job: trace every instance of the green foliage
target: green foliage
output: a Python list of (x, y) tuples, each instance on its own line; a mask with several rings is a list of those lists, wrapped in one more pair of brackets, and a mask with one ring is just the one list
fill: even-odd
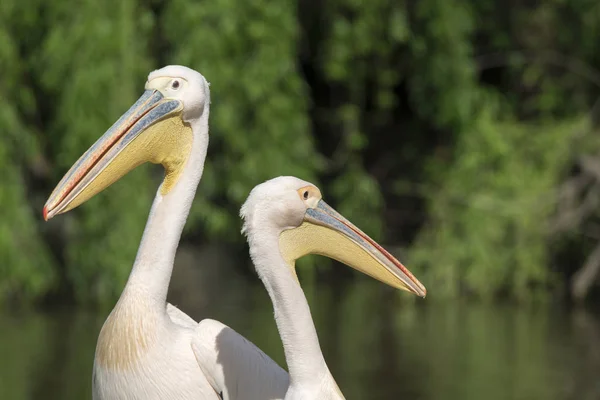
[[(211, 83), (210, 147), (205, 170), (183, 240), (223, 240), (240, 243), (238, 209), (253, 186), (276, 175), (295, 175), (320, 185), (326, 200), (378, 241), (410, 248), (411, 264), (432, 294), (453, 296), (465, 292), (487, 297), (502, 293), (519, 298), (528, 297), (531, 287), (548, 288), (556, 281), (548, 268), (553, 255), (549, 245), (547, 223), (554, 210), (556, 189), (579, 154), (591, 152), (586, 115), (598, 91), (590, 82), (600, 83), (593, 66), (599, 63), (596, 48), (600, 18), (597, 1), (546, 1), (534, 4), (513, 4), (509, 9), (502, 1), (422, 0), (416, 2), (384, 0), (335, 0), (326, 2), (150, 0), (55, 2), (3, 0), (0, 5), (0, 205), (0, 300), (16, 298), (28, 303), (54, 293), (79, 302), (111, 302), (119, 294), (129, 273), (161, 171), (143, 166), (78, 209), (44, 224), (39, 214), (45, 199), (65, 171), (141, 93), (148, 72), (167, 64), (183, 64), (202, 72)], [(397, 193), (399, 186), (426, 190)], [(316, 257), (300, 264), (313, 265)]]
[(444, 184), (431, 196), (430, 221), (421, 232), (413, 248), (411, 261), (423, 271), (423, 279), (441, 295), (457, 295), (462, 291), (488, 297), (504, 290), (522, 298), (528, 297), (532, 288), (547, 288), (550, 277), (548, 270), (549, 254), (547, 246), (548, 222), (555, 208), (556, 197), (555, 190), (564, 172), (564, 166), (569, 159), (572, 140), (587, 127), (587, 118), (531, 124), (523, 124), (499, 113), (493, 102), (485, 101), (486, 106), (479, 112), (471, 129), (461, 136), (456, 146), (455, 162), (439, 179)]
[(12, 210), (12, 212), (5, 213), (0, 224), (0, 254), (3, 254), (0, 270), (0, 296), (5, 298), (10, 297), (18, 297), (24, 302), (30, 301), (40, 294), (46, 292), (51, 289), (56, 279), (56, 273), (50, 260), (47, 247), (36, 230), (36, 221), (28, 206), (24, 183), (21, 177), (21, 172), (0, 141), (0, 174), (5, 177), (0, 192), (0, 208), (6, 210)]
[[(49, 145), (57, 163), (52, 173), (57, 183), (62, 174), (143, 91), (142, 84), (151, 66), (147, 53), (147, 40), (152, 24), (152, 16), (132, 0), (99, 3), (91, 0), (79, 4), (75, 9), (68, 2), (54, 7), (50, 22), (51, 27), (47, 33), (41, 50), (42, 66), (39, 72), (45, 90), (55, 96), (52, 120), (46, 129)], [(76, 298), (83, 300), (111, 299), (117, 296), (128, 274), (149, 208), (154, 186), (146, 170), (140, 170), (113, 187), (101, 198), (96, 198), (77, 211), (77, 215), (66, 228), (68, 245), (65, 256), (67, 278), (75, 291)]]
[(473, 30), (473, 16), (470, 10), (470, 4), (463, 0), (424, 0), (417, 3), (415, 13), (415, 32), (410, 41), (411, 55), (414, 65), (414, 69), (410, 85), (416, 112), (424, 118), (432, 119), (433, 123), (441, 127), (449, 127), (460, 130), (471, 116), (474, 99), (475, 87), (474, 65), (471, 35)]
[(266, 1), (242, 2), (227, 0), (194, 3), (186, 0), (176, 0), (169, 3), (161, 21), (163, 29), (172, 47), (172, 56), (169, 62), (187, 65), (202, 72), (211, 84), (211, 124), (209, 157), (187, 229), (192, 229), (197, 226), (194, 221), (203, 220), (209, 234), (231, 237), (239, 232), (238, 210), (252, 188), (263, 181), (281, 175), (293, 175), (318, 183), (316, 174), (322, 161), (315, 151), (307, 120), (306, 88), (296, 67), (296, 58), (298, 35), (294, 3)]
[(38, 146), (35, 127), (26, 125), (19, 117), (19, 112), (28, 115), (35, 113), (31, 89), (26, 84), (26, 60), (20, 59), (19, 48), (21, 44), (17, 42), (15, 33), (31, 28), (32, 15), (36, 10), (28, 10), (16, 2), (6, 1), (0, 7), (0, 69), (2, 76), (0, 83), (0, 149), (0, 174), (1, 178), (0, 193), (0, 209), (4, 210), (0, 222), (0, 300), (15, 297), (25, 302), (31, 301), (41, 294), (51, 290), (56, 281), (56, 272), (53, 267), (47, 246), (38, 232), (38, 226), (29, 202), (31, 196), (25, 183), (26, 168), (35, 162), (35, 157)]

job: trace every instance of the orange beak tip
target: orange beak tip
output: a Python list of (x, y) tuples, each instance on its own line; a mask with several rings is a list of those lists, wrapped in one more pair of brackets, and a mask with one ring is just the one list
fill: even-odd
[(46, 221), (48, 221), (48, 211), (46, 206), (45, 205), (42, 212), (43, 218)]

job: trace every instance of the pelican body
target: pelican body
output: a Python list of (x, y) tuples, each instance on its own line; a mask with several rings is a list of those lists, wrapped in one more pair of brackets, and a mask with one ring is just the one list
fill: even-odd
[(150, 74), (141, 97), (71, 168), (56, 187), (42, 210), (46, 220), (75, 208), (119, 179), (135, 167), (145, 162), (161, 163), (165, 169), (165, 177), (156, 194), (133, 267), (126, 285), (119, 300), (102, 327), (97, 343), (93, 373), (93, 400), (114, 400), (283, 399), (289, 383), (288, 374), (255, 346), (226, 326), (214, 320), (204, 320), (198, 323), (181, 311), (166, 302), (166, 298), (176, 250), (203, 170), (207, 148), (210, 95), (208, 82), (197, 72), (183, 66), (168, 66)]
[(255, 187), (239, 212), (244, 220), (243, 232), (247, 235), (251, 256), (258, 274), (265, 286), (273, 303), (276, 322), (283, 344), (289, 372), (290, 385), (284, 400), (319, 399), (345, 399), (331, 374), (323, 357), (307, 300), (299, 284), (295, 270), (295, 261), (306, 254), (320, 254), (337, 260), (391, 286), (425, 297), (426, 289), (400, 262), (367, 235), (323, 201), (320, 190), (312, 184), (294, 177), (278, 177)]

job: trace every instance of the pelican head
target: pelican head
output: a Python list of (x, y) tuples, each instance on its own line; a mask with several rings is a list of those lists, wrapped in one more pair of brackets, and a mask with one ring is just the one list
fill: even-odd
[[(109, 186), (137, 166), (146, 162), (162, 164), (167, 172), (160, 190), (163, 195), (168, 193), (177, 181), (190, 154), (195, 132), (190, 126), (207, 113), (210, 101), (208, 83), (200, 73), (183, 66), (168, 66), (149, 74), (144, 93), (118, 121), (84, 153), (65, 175), (51, 194), (43, 209), (43, 218), (47, 220), (58, 214), (66, 212), (78, 206)], [(207, 132), (206, 128), (197, 132)]]
[(251, 247), (253, 240), (262, 240), (261, 236), (266, 232), (275, 232), (278, 236), (280, 253), (296, 275), (294, 267), (296, 259), (308, 254), (319, 254), (335, 259), (388, 285), (411, 292), (424, 298), (427, 290), (399, 261), (367, 235), (328, 205), (322, 198), (320, 190), (312, 184), (294, 177), (278, 177), (260, 184), (253, 189), (241, 210), (241, 215), (244, 220), (243, 232), (247, 234)]

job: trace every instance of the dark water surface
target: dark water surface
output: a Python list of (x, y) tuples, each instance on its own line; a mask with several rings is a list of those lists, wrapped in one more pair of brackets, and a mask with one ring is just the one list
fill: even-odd
[[(373, 282), (363, 280), (337, 289), (323, 282), (306, 290), (326, 359), (334, 376), (348, 399), (389, 399), (458, 400), (561, 399), (600, 400), (600, 320), (594, 312), (552, 306), (517, 306), (458, 303), (439, 303), (423, 300), (412, 303), (409, 295), (401, 295)], [(91, 371), (96, 339), (107, 313), (65, 309), (42, 313), (0, 313), (0, 399), (23, 400), (27, 399), (70, 400), (91, 399)], [(263, 288), (257, 284), (241, 284), (239, 277), (227, 290), (217, 287), (176, 287), (175, 292), (187, 294), (172, 299), (197, 320), (203, 317), (218, 318), (254, 342), (284, 366), (283, 352), (273, 319), (271, 306)]]

